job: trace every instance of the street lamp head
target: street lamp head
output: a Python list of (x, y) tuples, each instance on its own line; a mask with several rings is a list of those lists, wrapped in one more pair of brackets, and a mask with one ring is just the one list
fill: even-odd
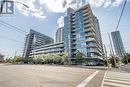
[(15, 2), (13, 3), (17, 3), (21, 4), (27, 8), (29, 8), (29, 6), (28, 5), (21, 2)]
[(29, 6), (25, 4), (22, 4), (27, 8), (29, 8)]

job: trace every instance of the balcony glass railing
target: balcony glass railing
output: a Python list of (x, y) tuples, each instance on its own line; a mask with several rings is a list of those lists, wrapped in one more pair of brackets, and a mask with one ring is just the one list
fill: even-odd
[(85, 36), (90, 36), (94, 37), (95, 35), (95, 33), (86, 33)]
[(84, 14), (92, 11), (88, 8), (89, 9), (84, 9), (83, 12)]
[(90, 45), (85, 45), (89, 47), (90, 46), (98, 46), (95, 44), (88, 44)]
[(95, 38), (87, 38), (86, 42), (87, 41), (88, 42), (92, 41), (96, 41)]
[(93, 25), (90, 23), (83, 26), (86, 28), (87, 27), (91, 27)]
[(92, 27), (86, 27), (85, 31), (88, 32), (90, 31), (95, 32), (94, 28)]
[(93, 21), (90, 19), (86, 20), (85, 19), (84, 24), (92, 23), (91, 22)]
[(90, 49), (89, 52), (98, 52), (98, 50), (96, 49)]
[(91, 18), (91, 15), (87, 15), (89, 16), (84, 16), (84, 20), (87, 20)]

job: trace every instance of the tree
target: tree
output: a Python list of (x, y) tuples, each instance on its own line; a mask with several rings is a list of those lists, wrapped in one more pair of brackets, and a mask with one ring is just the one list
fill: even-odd
[(81, 64), (82, 64), (82, 63), (84, 59), (85, 54), (84, 56), (84, 54), (77, 50), (76, 57), (77, 62)]
[(36, 64), (42, 64), (43, 62), (44, 61), (42, 56), (38, 56), (33, 58), (33, 62)]
[(14, 56), (16, 57), (11, 57), (7, 59), (6, 58), (6, 62), (12, 63), (16, 63), (23, 62), (23, 58), (20, 56)]
[(14, 62), (18, 63), (23, 61), (23, 58), (20, 56), (15, 56), (14, 58)]
[(58, 62), (56, 55), (52, 55), (54, 54), (48, 56), (50, 56), (50, 62), (55, 64), (56, 63)]
[(129, 53), (125, 53), (121, 61), (126, 64), (129, 62), (130, 58), (130, 54)]
[(62, 65), (63, 64), (67, 64), (68, 60), (68, 55), (67, 54), (63, 52), (63, 53), (60, 54), (61, 60)]
[[(112, 66), (112, 67), (116, 68), (117, 66), (118, 61), (119, 63), (119, 58), (115, 56), (111, 55), (110, 59), (109, 57), (109, 62)], [(116, 65), (115, 63), (116, 60)], [(115, 59), (115, 60), (114, 61), (114, 59)]]
[(12, 59), (14, 58), (11, 57), (9, 58), (7, 58), (6, 61), (8, 63), (12, 63)]

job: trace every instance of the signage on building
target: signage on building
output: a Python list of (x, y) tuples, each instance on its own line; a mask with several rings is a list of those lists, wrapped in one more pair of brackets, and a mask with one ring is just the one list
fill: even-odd
[(14, 12), (14, 2), (9, 0), (0, 0), (0, 15), (3, 14), (13, 14)]

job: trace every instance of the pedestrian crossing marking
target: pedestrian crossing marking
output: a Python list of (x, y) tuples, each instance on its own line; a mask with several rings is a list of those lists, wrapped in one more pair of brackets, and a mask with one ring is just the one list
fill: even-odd
[(109, 87), (113, 86), (112, 87), (114, 86), (119, 87), (130, 87), (130, 85), (126, 85), (119, 83), (108, 82), (104, 82), (105, 85), (109, 85)]
[(130, 87), (130, 73), (119, 72), (107, 71), (105, 75), (102, 87)]
[(119, 83), (130, 84), (130, 82), (118, 80), (106, 79), (104, 80), (106, 81), (117, 82)]

